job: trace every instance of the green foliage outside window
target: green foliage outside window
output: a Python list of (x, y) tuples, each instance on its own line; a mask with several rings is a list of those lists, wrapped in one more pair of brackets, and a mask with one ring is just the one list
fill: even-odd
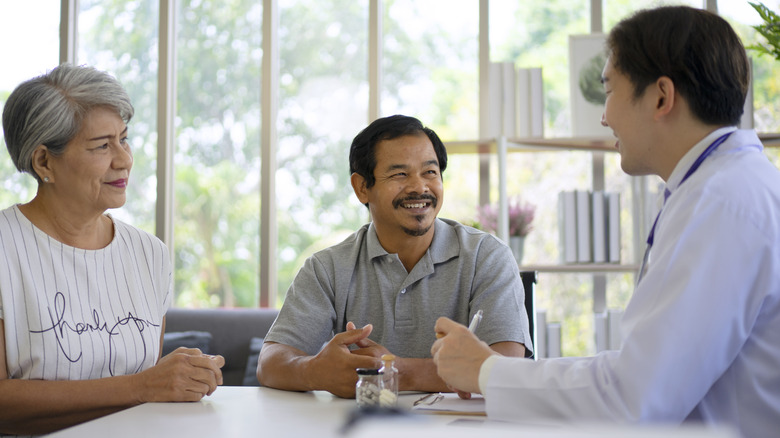
[(752, 27), (766, 39), (766, 44), (758, 43), (750, 45), (747, 48), (755, 51), (762, 55), (770, 55), (780, 62), (780, 18), (777, 14), (762, 3), (749, 3), (760, 16), (764, 23)]
[[(176, 305), (201, 307), (257, 305), (259, 267), (260, 98), (262, 43), (262, 2), (255, 0), (184, 0), (178, 3), (176, 156), (175, 161), (175, 224), (174, 237)], [(365, 107), (323, 102), (332, 114), (321, 124), (309, 122), (319, 92), (343, 88), (367, 101), (367, 1), (341, 0), (280, 0), (280, 68), (281, 74), (277, 192), (294, 187), (294, 194), (278, 199), (278, 306), (302, 261), (316, 250), (333, 244), (368, 220), (366, 209), (355, 200), (349, 182), (347, 157), (350, 140), (368, 122)], [(127, 205), (121, 209), (130, 222), (153, 233), (156, 196), (157, 0), (81, 0), (79, 61), (113, 72), (128, 89), (137, 112), (129, 127), (135, 160)], [(440, 25), (445, 18), (431, 19), (421, 36), (411, 35), (406, 23), (421, 2), (384, 1), (383, 101), (406, 109), (402, 90), (422, 80), (430, 81), (430, 101), (412, 113), (434, 128), (444, 140), (474, 139), (478, 111), (476, 66), (458, 68), (452, 57), (464, 64), (476, 61), (476, 29), (459, 33)], [(570, 1), (553, 0), (545, 2), (525, 2), (511, 11), (505, 38), (491, 37), (491, 61), (512, 61), (519, 67), (544, 66), (545, 130), (547, 136), (569, 136), (568, 35), (588, 32), (587, 1), (575, 8)], [(565, 185), (587, 187), (590, 183), (588, 154), (561, 152), (510, 155), (509, 194), (520, 194), (541, 207), (525, 248), (528, 263), (557, 263), (557, 227), (554, 207), (543, 205)], [(592, 277), (585, 274), (544, 274), (538, 286), (540, 305), (548, 310), (548, 319), (563, 322), (565, 355), (588, 354), (593, 342), (584, 334), (592, 330)], [(444, 216), (466, 221), (476, 216), (476, 156), (453, 156), (445, 176)], [(780, 131), (778, 62), (762, 57), (754, 59), (755, 124), (760, 131)], [(0, 201), (3, 206), (32, 199), (36, 185), (30, 176), (18, 174), (8, 158), (0, 159)], [(633, 282), (631, 274), (608, 275), (608, 305), (621, 307), (629, 298)], [(605, 30), (637, 7), (634, 0), (605, 1)], [(627, 190), (616, 156), (609, 155), (606, 162), (607, 190)], [(752, 27), (732, 22), (747, 45), (759, 37)], [(498, 11), (511, 2), (491, 1), (491, 8)], [(0, 90), (1, 102), (11, 90)], [(628, 207), (623, 223), (630, 227)]]

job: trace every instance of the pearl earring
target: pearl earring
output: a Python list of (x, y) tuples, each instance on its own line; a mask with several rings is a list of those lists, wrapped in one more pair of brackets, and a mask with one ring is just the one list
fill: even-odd
[(44, 177), (44, 182), (49, 182), (49, 177)]

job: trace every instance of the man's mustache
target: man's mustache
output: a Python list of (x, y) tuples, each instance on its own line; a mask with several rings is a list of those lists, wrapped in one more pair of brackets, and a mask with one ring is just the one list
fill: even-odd
[(428, 194), (424, 194), (422, 195), (418, 195), (410, 196), (400, 199), (393, 201), (393, 208), (401, 208), (403, 203), (412, 203), (420, 201), (430, 201), (431, 205), (435, 208), (438, 204), (438, 200), (435, 196)]

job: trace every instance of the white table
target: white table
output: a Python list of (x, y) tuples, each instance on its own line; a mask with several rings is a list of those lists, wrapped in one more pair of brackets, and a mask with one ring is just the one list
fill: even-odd
[[(195, 403), (147, 403), (52, 434), (52, 438), (129, 437), (135, 438), (178, 437), (197, 438), (260, 437), (274, 438), (293, 437), (343, 437), (400, 438), (423, 437), (472, 438), (476, 436), (505, 437), (531, 436), (548, 438), (559, 437), (577, 438), (604, 437), (680, 438), (737, 438), (730, 431), (718, 429), (653, 427), (619, 427), (607, 425), (537, 427), (533, 426), (491, 422), (482, 417), (464, 417), (449, 415), (430, 415), (418, 414), (361, 421), (345, 435), (341, 429), (356, 407), (354, 399), (342, 399), (321, 391), (302, 393), (254, 387), (220, 387), (213, 395)], [(399, 406), (404, 410), (409, 409), (420, 393), (399, 396)]]
[[(223, 386), (199, 402), (191, 403), (147, 403), (55, 433), (50, 437), (113, 437), (153, 438), (158, 437), (208, 437), (212, 438), (233, 437), (331, 437), (342, 436), (340, 429), (356, 406), (355, 399), (343, 399), (322, 391), (299, 393), (268, 388)], [(421, 394), (399, 396), (400, 404), (409, 407)], [(424, 416), (433, 422), (435, 416)]]
[(254, 387), (226, 387), (219, 387), (212, 395), (194, 403), (147, 403), (58, 432), (51, 437), (142, 437), (146, 438), (163, 437), (235, 437), (338, 436), (337, 431), (355, 404), (354, 400), (341, 399), (325, 392), (301, 393)]

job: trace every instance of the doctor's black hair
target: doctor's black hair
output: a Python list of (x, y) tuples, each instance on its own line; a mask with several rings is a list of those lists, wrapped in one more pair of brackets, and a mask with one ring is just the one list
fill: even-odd
[(680, 94), (688, 103), (694, 116), (704, 123), (712, 125), (738, 125), (742, 114), (750, 77), (748, 58), (743, 45), (732, 27), (718, 15), (704, 10), (683, 6), (668, 6), (642, 10), (618, 23), (611, 31), (607, 39), (607, 47), (613, 67), (627, 76), (633, 85), (635, 98), (641, 97), (647, 87), (663, 76), (669, 77)]

